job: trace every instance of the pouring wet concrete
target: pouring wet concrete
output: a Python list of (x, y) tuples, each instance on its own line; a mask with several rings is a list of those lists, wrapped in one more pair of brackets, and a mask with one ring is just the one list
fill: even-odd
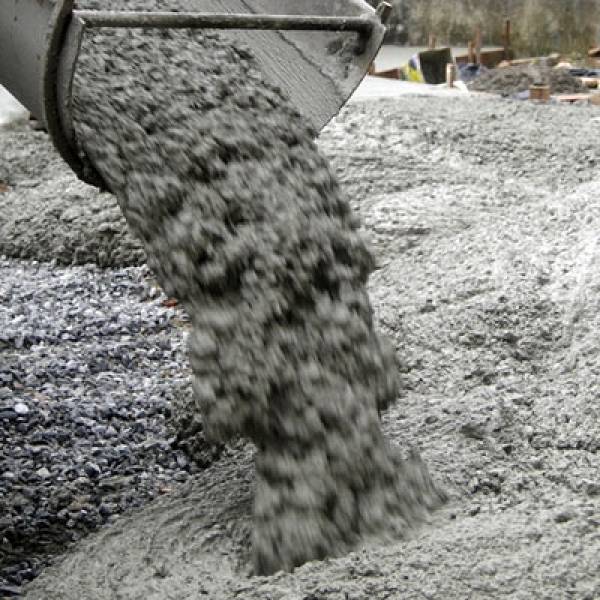
[[(115, 196), (131, 229), (143, 243), (149, 265), (165, 292), (181, 301), (191, 319), (190, 351), (194, 412), (201, 414), (207, 439), (223, 442), (240, 437), (251, 439), (257, 449), (251, 556), (255, 573), (263, 574), (292, 569), (310, 560), (345, 554), (366, 538), (400, 538), (443, 501), (421, 461), (397, 459), (381, 433), (378, 413), (396, 398), (398, 377), (393, 349), (375, 333), (365, 284), (374, 264), (358, 230), (359, 225), (313, 141), (314, 133), (277, 87), (262, 77), (249, 49), (215, 33), (180, 31), (142, 32), (129, 30), (91, 35), (83, 44), (74, 87), (74, 117), (81, 146)], [(201, 48), (203, 61), (195, 60)]]

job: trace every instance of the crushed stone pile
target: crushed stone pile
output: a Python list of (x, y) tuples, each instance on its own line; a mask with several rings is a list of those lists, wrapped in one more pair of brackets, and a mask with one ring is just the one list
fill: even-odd
[[(174, 442), (169, 420), (178, 394), (189, 388), (189, 374), (180, 368), (186, 355), (182, 329), (175, 326), (176, 312), (163, 304), (164, 297), (153, 293), (141, 269), (101, 270), (92, 266), (64, 269), (0, 259), (0, 598), (4, 597), (3, 583), (15, 587), (37, 576), (48, 559), (101, 525), (112, 522), (119, 513), (142, 506), (203, 468), (190, 460)], [(197, 435), (196, 458), (212, 449)]]
[(521, 66), (517, 65), (504, 68), (494, 69), (486, 72), (469, 84), (471, 90), (483, 92), (495, 93), (505, 96), (512, 96), (521, 92), (529, 90), (531, 85), (541, 83), (550, 86), (551, 93), (556, 94), (581, 93), (588, 91), (583, 84), (566, 69), (549, 67), (540, 65), (529, 65)]
[(398, 388), (394, 351), (375, 331), (365, 284), (374, 264), (358, 230), (359, 226), (301, 116), (287, 104), (279, 90), (263, 80), (254, 67), (248, 50), (209, 32), (124, 32), (91, 36), (85, 43), (76, 81), (75, 115), (80, 142), (118, 201), (130, 227), (143, 242), (149, 265), (167, 294), (183, 302), (193, 326), (189, 344), (194, 393), (192, 411), (201, 414), (208, 439), (250, 438), (257, 447), (252, 553), (255, 572), (268, 573), (347, 552), (360, 541), (372, 537), (398, 537), (425, 518), (442, 500), (420, 460), (401, 461), (384, 441), (377, 413), (396, 399)]

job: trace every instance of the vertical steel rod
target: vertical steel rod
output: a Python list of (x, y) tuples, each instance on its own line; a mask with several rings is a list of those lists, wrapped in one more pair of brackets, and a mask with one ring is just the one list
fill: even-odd
[(95, 28), (105, 27), (124, 28), (187, 28), (265, 30), (328, 31), (352, 31), (369, 34), (374, 26), (373, 19), (364, 17), (345, 17), (278, 15), (240, 14), (165, 12), (122, 11), (97, 11), (77, 10), (72, 14), (83, 21), (86, 27)]

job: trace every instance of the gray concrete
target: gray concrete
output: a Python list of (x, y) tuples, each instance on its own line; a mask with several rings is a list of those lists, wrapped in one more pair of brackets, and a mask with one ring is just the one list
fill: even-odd
[[(2, 428), (0, 483), (3, 521), (11, 509), (11, 522), (43, 528), (58, 506), (62, 472), (72, 465), (75, 481), (61, 533), (70, 532), (69, 518), (101, 514), (95, 499), (116, 483), (109, 458), (127, 450), (139, 458), (133, 479), (119, 480), (119, 494), (146, 506), (79, 543), (26, 591), (26, 599), (207, 597), (260, 599), (349, 598), (572, 598), (592, 600), (600, 596), (600, 514), (598, 381), (600, 377), (598, 278), (600, 114), (595, 107), (543, 106), (485, 98), (426, 98), (406, 96), (396, 99), (352, 103), (319, 138), (319, 146), (335, 171), (377, 260), (368, 288), (376, 326), (392, 340), (399, 364), (402, 393), (384, 415), (384, 432), (392, 446), (418, 447), (437, 483), (450, 495), (450, 504), (414, 536), (401, 542), (376, 543), (340, 559), (309, 563), (287, 575), (249, 578), (248, 537), (254, 479), (249, 449), (232, 449), (206, 472), (176, 477), (182, 457), (163, 439), (154, 447), (156, 435), (165, 436), (165, 380), (177, 379), (184, 397), (189, 392), (180, 344), (189, 325), (182, 307), (166, 311), (143, 270), (111, 267), (103, 274), (94, 269), (1, 259), (0, 298), (0, 409)], [(124, 220), (115, 214), (116, 231), (96, 231), (94, 212), (101, 201), (116, 212), (115, 202), (76, 182), (49, 147), (40, 151), (41, 135), (20, 127), (0, 132), (1, 230), (25, 215), (28, 223), (11, 243), (31, 249), (57, 212), (61, 217), (43, 258), (49, 261), (78, 252), (71, 236), (74, 229), (126, 257), (133, 245)], [(106, 352), (112, 383), (104, 387), (84, 372)], [(34, 578), (40, 563), (23, 553), (11, 577)], [(76, 460), (61, 447), (58, 426), (79, 435)], [(116, 393), (125, 426), (116, 428), (110, 402)], [(163, 458), (168, 457), (165, 488), (157, 485)], [(75, 204), (79, 215), (71, 228), (63, 217)], [(23, 451), (22, 430), (37, 436)], [(147, 333), (158, 329), (157, 352)], [(133, 407), (124, 389), (136, 394)], [(167, 495), (151, 503), (152, 493)], [(103, 435), (112, 426), (119, 435)], [(85, 414), (70, 415), (80, 405)]]
[[(383, 418), (386, 435), (394, 445), (418, 445), (436, 480), (451, 494), (451, 504), (412, 540), (368, 549), (334, 561), (308, 564), (291, 575), (247, 579), (245, 572), (243, 530), (248, 517), (250, 460), (243, 450), (229, 456), (188, 487), (102, 533), (54, 567), (26, 597), (65, 599), (73, 583), (86, 586), (79, 574), (94, 560), (104, 582), (112, 581), (125, 599), (139, 574), (129, 561), (147, 546), (148, 532), (168, 550), (163, 561), (152, 559), (144, 572), (155, 591), (145, 597), (209, 593), (207, 597), (263, 599), (267, 596), (294, 599), (316, 594), (328, 599), (401, 597), (406, 598), (561, 598), (594, 599), (600, 595), (598, 526), (600, 522), (597, 391), (600, 368), (598, 341), (597, 270), (600, 184), (596, 164), (600, 151), (600, 112), (590, 107), (538, 106), (495, 99), (470, 98), (465, 100), (405, 97), (395, 100), (352, 104), (321, 136), (320, 143), (361, 219), (379, 265), (368, 286), (379, 328), (392, 338), (402, 367), (403, 394)], [(62, 176), (57, 169), (48, 176), (46, 193), (61, 194)], [(103, 585), (90, 578), (86, 598), (100, 598)], [(21, 156), (34, 148), (29, 133), (20, 139)]]

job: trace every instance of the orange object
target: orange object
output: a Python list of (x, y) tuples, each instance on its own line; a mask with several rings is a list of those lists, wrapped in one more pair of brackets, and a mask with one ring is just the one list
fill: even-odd
[(544, 102), (550, 100), (550, 86), (546, 85), (531, 85), (530, 88), (530, 100), (542, 101)]
[(403, 79), (402, 72), (401, 68), (396, 68), (380, 71), (376, 71), (372, 73), (373, 76), (382, 78), (393, 79)]

